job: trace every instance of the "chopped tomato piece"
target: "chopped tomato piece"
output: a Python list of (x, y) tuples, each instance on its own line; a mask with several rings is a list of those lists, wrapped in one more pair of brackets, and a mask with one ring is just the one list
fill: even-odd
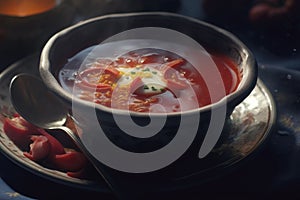
[(175, 69), (174, 68), (179, 66), (183, 64), (185, 60), (181, 59), (176, 59), (165, 64), (164, 69), (164, 77), (167, 83), (167, 87), (171, 90), (180, 90), (184, 89), (188, 87), (188, 84), (184, 77), (180, 75), (180, 73)]
[(172, 90), (180, 90), (184, 89), (188, 87), (188, 82), (185, 77), (181, 75), (178, 71), (174, 69), (169, 67), (164, 72), (164, 77), (167, 83), (167, 87)]
[(79, 79), (77, 85), (78, 86), (84, 89), (93, 90), (97, 91), (98, 92), (102, 91), (111, 90), (111, 88), (115, 83), (120, 76), (120, 71), (119, 71), (113, 67), (97, 67), (89, 68), (83, 71), (79, 74)]
[(86, 177), (87, 175), (86, 169), (82, 168), (84, 169), (82, 169), (78, 171), (70, 172), (71, 171), (67, 172), (67, 175), (74, 178), (78, 178), (81, 179)]
[(39, 133), (44, 136), (47, 137), (48, 140), (50, 144), (51, 148), (49, 154), (49, 156), (51, 156), (63, 154), (65, 153), (64, 147), (62, 145), (59, 141), (44, 130), (42, 129), (38, 129)]
[(82, 82), (76, 83), (76, 87), (77, 86), (82, 89), (84, 90), (96, 92), (102, 92), (111, 91), (112, 89), (112, 87), (110, 85), (101, 83), (97, 84), (91, 84), (85, 81), (80, 81)]
[(97, 177), (98, 177), (99, 174), (91, 164), (87, 164), (86, 166), (78, 171), (69, 171), (68, 170), (67, 175), (74, 178), (85, 179), (93, 180), (94, 179)]
[(15, 116), (17, 117), (10, 118), (6, 118), (4, 122), (3, 129), (6, 134), (19, 148), (24, 149), (28, 148), (28, 146), (30, 143), (30, 136), (37, 133), (37, 129), (32, 125), (30, 124), (20, 116)]
[(59, 169), (63, 171), (74, 172), (80, 171), (81, 170), (86, 166), (87, 162), (87, 160), (85, 156), (80, 152), (75, 151), (71, 151), (60, 155), (55, 155), (55, 156), (52, 160), (53, 164)]
[(164, 64), (165, 70), (167, 70), (169, 68), (174, 68), (179, 66), (183, 64), (184, 62), (184, 60), (182, 59), (178, 59), (171, 61)]
[(19, 148), (26, 149), (32, 141), (37, 144), (39, 142), (46, 141), (41, 138), (35, 137), (32, 135), (41, 135), (47, 138), (47, 139), (50, 144), (51, 148), (51, 152), (53, 155), (57, 154), (61, 154), (65, 153), (64, 148), (58, 140), (49, 134), (44, 130), (36, 127), (31, 124), (28, 122), (23, 118), (17, 115), (17, 116), (10, 119), (11, 118), (6, 118), (3, 127), (4, 131), (7, 135)]
[(141, 56), (140, 60), (139, 58), (139, 63), (142, 64), (156, 63), (160, 61), (161, 58), (162, 60), (161, 56), (160, 56), (156, 54), (152, 54), (152, 55)]
[(24, 146), (24, 150), (29, 148), (28, 152), (23, 152), (24, 156), (34, 161), (44, 163), (48, 166), (51, 166), (58, 170), (68, 172), (74, 176), (80, 175), (79, 171), (83, 171), (88, 162), (84, 155), (80, 152), (74, 150), (70, 151), (66, 151), (62, 144), (55, 138), (43, 129), (38, 128), (34, 126), (18, 115), (14, 115), (14, 118), (5, 118), (3, 129), (8, 136), (19, 148)]
[(107, 80), (114, 80), (118, 78), (119, 78), (120, 74), (120, 70), (119, 72), (116, 68), (108, 66), (109, 67), (97, 67), (89, 68), (83, 71), (79, 74), (79, 78), (82, 80), (86, 80), (87, 82), (94, 83), (98, 83), (102, 75), (109, 75), (111, 76), (107, 77)]
[(50, 152), (51, 146), (47, 137), (40, 135), (39, 136), (36, 135), (32, 136), (31, 135), (31, 140), (34, 142), (30, 144), (30, 151), (28, 152), (24, 152), (24, 156), (34, 161), (39, 161), (44, 159), (47, 158)]
[(120, 71), (115, 68), (116, 67), (109, 66), (105, 68), (104, 71), (106, 74), (111, 74), (112, 76), (112, 78), (119, 78), (120, 74)]
[(122, 65), (124, 67), (130, 68), (135, 67), (139, 64), (138, 61), (138, 59), (133, 56), (129, 57), (118, 57), (115, 62), (117, 66), (118, 65)]

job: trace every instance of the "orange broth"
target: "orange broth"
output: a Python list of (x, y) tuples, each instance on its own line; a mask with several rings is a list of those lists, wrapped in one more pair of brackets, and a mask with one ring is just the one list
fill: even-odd
[[(146, 48), (128, 52), (113, 59), (109, 58), (98, 58), (86, 63), (84, 69), (78, 69), (82, 55), (87, 55), (85, 53), (70, 60), (59, 73), (59, 78), (63, 88), (73, 93), (76, 97), (109, 107), (126, 110), (127, 109), (137, 112), (151, 112), (156, 113), (165, 112), (169, 113), (190, 110), (208, 105), (225, 97), (221, 95), (212, 101), (208, 87), (200, 71), (195, 69), (186, 59), (181, 57), (174, 53), (160, 49)], [(214, 85), (214, 94), (228, 94), (234, 92), (238, 86), (241, 79), (241, 75), (236, 64), (229, 58), (223, 55), (215, 54), (210, 55), (216, 66), (222, 78), (222, 81), (214, 80), (217, 84)]]

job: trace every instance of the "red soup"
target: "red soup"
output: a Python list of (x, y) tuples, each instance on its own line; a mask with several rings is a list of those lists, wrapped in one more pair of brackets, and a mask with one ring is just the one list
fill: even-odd
[[(181, 57), (174, 53), (159, 49), (148, 48), (135, 50), (119, 56), (113, 59), (103, 58), (86, 59), (83, 67), (78, 68), (83, 64), (79, 62), (85, 53), (76, 56), (60, 71), (59, 78), (62, 85), (65, 89), (71, 92), (77, 97), (109, 107), (120, 109), (124, 109), (139, 112), (152, 112), (156, 113), (163, 112), (177, 112), (189, 110), (205, 106), (218, 101), (226, 95), (235, 91), (240, 81), (241, 77), (237, 66), (232, 60), (225, 56), (217, 54), (206, 55), (211, 57), (215, 64), (211, 67), (217, 68), (221, 81), (212, 79), (214, 88), (208, 87), (205, 80), (215, 77), (204, 77), (200, 70), (196, 68), (184, 58)], [(212, 89), (214, 94), (223, 94), (211, 99), (211, 93)]]

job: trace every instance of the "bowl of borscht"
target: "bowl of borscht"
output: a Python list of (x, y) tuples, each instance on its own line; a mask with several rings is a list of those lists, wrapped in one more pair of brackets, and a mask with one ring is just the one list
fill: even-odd
[[(199, 149), (215, 145), (216, 141), (222, 142), (222, 137), (228, 137), (222, 134), (222, 130), (227, 126), (230, 115), (234, 108), (248, 96), (256, 85), (257, 77), (257, 66), (255, 58), (247, 47), (235, 36), (229, 32), (218, 27), (196, 19), (178, 14), (157, 12), (147, 12), (145, 13), (130, 13), (106, 15), (86, 20), (65, 29), (52, 36), (43, 49), (40, 60), (40, 73), (43, 81), (49, 89), (69, 107), (70, 113), (79, 129), (81, 139), (89, 151), (99, 160), (110, 167), (129, 172), (138, 172), (153, 171), (174, 162), (184, 155), (199, 157)], [(134, 169), (124, 166), (120, 167), (121, 163), (133, 163), (137, 160)], [(157, 165), (153, 164), (155, 159), (157, 155), (161, 156)]]

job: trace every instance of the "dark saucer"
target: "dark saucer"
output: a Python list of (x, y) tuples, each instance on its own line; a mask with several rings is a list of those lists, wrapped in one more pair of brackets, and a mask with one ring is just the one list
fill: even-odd
[[(169, 180), (158, 183), (154, 185), (149, 183), (154, 190), (167, 191), (172, 191), (199, 185), (218, 177), (233, 169), (245, 160), (249, 159), (261, 148), (268, 137), (276, 117), (276, 111), (273, 99), (265, 85), (259, 80), (253, 92), (239, 105), (235, 109), (230, 119), (231, 126), (225, 127), (224, 131), (229, 135), (228, 139), (217, 145), (209, 155), (200, 160), (192, 166), (182, 166), (180, 175)], [(72, 193), (72, 189), (103, 195), (109, 191), (104, 182), (93, 182), (71, 178), (60, 172), (42, 167), (35, 163), (31, 162), (23, 156), (22, 152), (17, 149), (1, 130), (0, 133), (0, 145), (1, 153), (5, 155), (4, 159), (8, 159), (18, 168), (25, 171), (27, 175), (35, 177), (46, 184), (51, 185), (51, 188), (45, 186), (41, 191), (33, 190), (26, 186), (28, 181), (35, 185), (29, 180), (23, 180), (21, 190), (35, 197), (48, 193), (55, 188), (69, 188), (63, 190), (59, 189), (58, 191), (67, 196)], [(0, 103), (2, 110), (2, 114), (9, 114), (12, 110), (8, 96), (8, 85), (12, 77), (17, 74), (23, 72), (30, 73), (38, 75), (38, 65), (39, 55), (33, 55), (14, 64), (5, 70), (0, 76), (0, 98)], [(7, 173), (5, 174), (6, 180), (14, 176)], [(13, 173), (10, 169), (6, 169)]]

